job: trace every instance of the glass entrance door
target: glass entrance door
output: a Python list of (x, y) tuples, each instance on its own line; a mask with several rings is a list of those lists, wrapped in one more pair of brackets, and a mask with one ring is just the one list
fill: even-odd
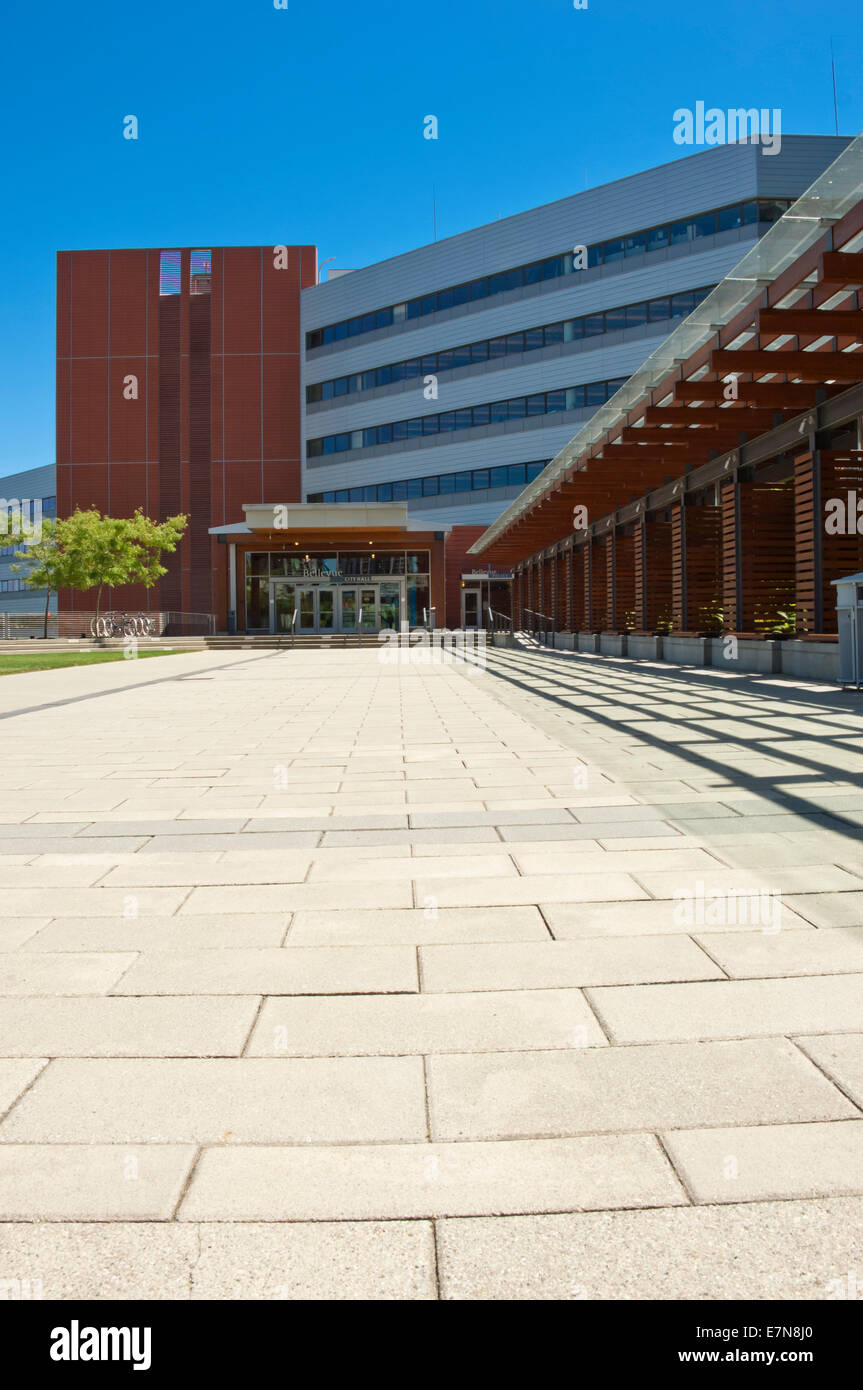
[(376, 585), (359, 589), (360, 615), (360, 631), (368, 633), (378, 631), (378, 604), (377, 600), (378, 592)]
[(297, 631), (305, 633), (314, 633), (317, 629), (316, 606), (316, 588), (298, 588), (297, 593), (297, 600), (298, 616)]
[(341, 588), (341, 631), (347, 633), (357, 633), (359, 616), (358, 590), (354, 588)]
[(318, 631), (325, 634), (334, 632), (336, 622), (336, 596), (333, 588), (320, 587), (317, 591), (318, 619)]
[(481, 626), (481, 588), (464, 588), (462, 592), (462, 628), (467, 629), (474, 629)]

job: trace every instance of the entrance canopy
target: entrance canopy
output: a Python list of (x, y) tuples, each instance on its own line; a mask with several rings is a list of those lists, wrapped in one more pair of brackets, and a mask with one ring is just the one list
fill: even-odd
[(228, 628), (251, 632), (292, 632), (321, 635), (374, 633), (408, 624), (412, 627), (434, 625), (436, 612), (443, 615), (445, 544), (450, 527), (429, 531), (427, 521), (411, 520), (405, 504), (377, 503), (313, 504), (244, 504), (245, 521), (212, 528), (210, 533), (229, 548), (227, 610)]

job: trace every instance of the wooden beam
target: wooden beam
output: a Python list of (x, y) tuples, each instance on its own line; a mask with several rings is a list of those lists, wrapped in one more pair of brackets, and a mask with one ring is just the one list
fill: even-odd
[(706, 405), (699, 408), (690, 406), (648, 407), (645, 412), (645, 422), (647, 426), (678, 425), (703, 425), (746, 430), (756, 428), (762, 431), (769, 429), (774, 423), (775, 412), (745, 405), (723, 408)]
[[(757, 406), (782, 410), (805, 410), (816, 403), (817, 389), (815, 385), (779, 382), (763, 383), (738, 381), (737, 388), (739, 399)], [(720, 381), (686, 381), (675, 384), (675, 397), (680, 401), (699, 401), (717, 402), (724, 399), (727, 383)]]
[(863, 286), (863, 253), (825, 252), (819, 259), (818, 266), (819, 282), (823, 284), (843, 287), (852, 286)]
[(715, 349), (711, 356), (711, 370), (721, 374), (737, 371), (762, 375), (770, 373), (797, 376), (809, 381), (822, 382), (829, 379), (854, 382), (863, 381), (863, 354), (838, 353), (826, 351), (805, 352), (799, 351), (764, 351)]
[(786, 309), (761, 309), (757, 316), (758, 332), (795, 335), (820, 335), (863, 337), (863, 311), (847, 310), (822, 310), (791, 307)]

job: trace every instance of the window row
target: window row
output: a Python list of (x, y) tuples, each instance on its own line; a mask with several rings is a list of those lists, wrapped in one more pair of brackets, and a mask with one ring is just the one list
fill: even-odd
[[(268, 552), (247, 552), (245, 556), (245, 571), (247, 576), (294, 577), (312, 576), (319, 579), (329, 573), (347, 576), (359, 576), (425, 574), (429, 572), (429, 551), (380, 553), (368, 552), (340, 552), (336, 554)], [(376, 500), (372, 499), (350, 499), (355, 500)]]
[(311, 494), (307, 495), (306, 502), (332, 504), (350, 502), (389, 502), (514, 486), (522, 487), (537, 478), (550, 460), (498, 466), (422, 477)]
[(307, 458), (313, 458), (376, 445), (397, 443), (422, 436), (427, 436), (587, 407), (596, 407), (605, 403), (628, 378), (624, 377), (607, 381), (595, 382), (444, 412), (308, 440), (306, 447)]
[[(306, 333), (306, 348), (310, 350), (467, 303), (482, 300), (497, 294), (574, 273), (576, 269), (572, 250), (561, 254), (361, 315)], [(776, 222), (791, 205), (792, 200), (754, 200), (729, 206), (675, 222), (662, 224), (630, 235), (593, 244), (587, 248), (587, 268), (616, 262), (626, 257), (684, 244), (715, 233), (751, 225)]]
[(709, 295), (714, 285), (691, 291), (673, 294), (476, 342), (308, 386), (306, 390), (307, 403), (327, 401), (349, 394), (408, 380), (417, 379), (455, 369), (566, 342), (580, 340), (630, 327), (665, 321), (690, 314)]

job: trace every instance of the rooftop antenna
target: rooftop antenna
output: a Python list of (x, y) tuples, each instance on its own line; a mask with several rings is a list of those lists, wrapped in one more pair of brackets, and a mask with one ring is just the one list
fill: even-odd
[(837, 90), (836, 83), (836, 70), (833, 46), (833, 40), (831, 36), (830, 44), (833, 91), (834, 115), (835, 133), (838, 137), (839, 132)]

